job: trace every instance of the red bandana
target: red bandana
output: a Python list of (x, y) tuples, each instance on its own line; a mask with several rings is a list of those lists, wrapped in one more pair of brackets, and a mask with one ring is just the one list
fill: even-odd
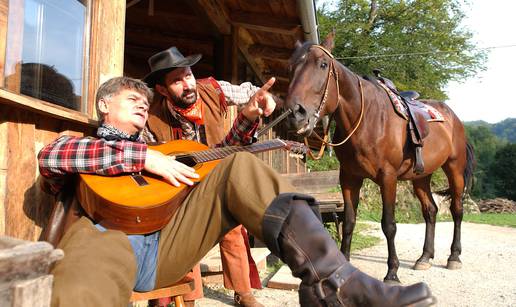
[(188, 120), (198, 125), (203, 125), (203, 104), (201, 101), (201, 99), (197, 99), (197, 101), (186, 109), (184, 109), (174, 106), (173, 107), (174, 110)]

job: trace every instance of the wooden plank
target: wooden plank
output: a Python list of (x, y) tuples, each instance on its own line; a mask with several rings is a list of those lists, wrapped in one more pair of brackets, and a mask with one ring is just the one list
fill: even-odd
[(237, 12), (231, 12), (231, 21), (233, 25), (238, 25), (247, 29), (268, 32), (284, 34), (291, 35), (295, 35), (302, 26), (295, 21), (280, 17), (277, 17), (266, 14), (249, 13), (247, 12), (239, 11)]
[(8, 127), (8, 141), (7, 145), (9, 149), (8, 155), (6, 201), (5, 203), (6, 219), (6, 233), (7, 235), (31, 241), (36, 239), (32, 221), (27, 217), (26, 210), (31, 210), (34, 205), (34, 197), (36, 170), (36, 158), (34, 146), (35, 142), (35, 129), (34, 120), (32, 114), (16, 110), (14, 116), (17, 122), (9, 122)]
[(124, 44), (126, 0), (113, 0), (109, 1), (92, 1), (92, 21), (90, 45), (90, 62), (88, 94), (88, 102), (90, 106), (90, 111), (94, 118), (98, 118), (95, 109), (91, 107), (95, 104), (94, 99), (96, 91), (99, 85), (111, 78), (123, 75), (123, 70)]
[(260, 44), (254, 44), (249, 46), (248, 50), (250, 54), (256, 57), (276, 59), (284, 60), (288, 61), (293, 53), (293, 50), (285, 48), (282, 48)]
[(239, 44), (239, 49), (247, 62), (252, 69), (255, 74), (262, 83), (264, 83), (268, 80), (263, 76), (262, 71), (263, 63), (259, 63), (260, 59), (254, 58), (248, 51), (248, 47), (254, 43), (251, 36), (247, 30), (243, 28), (238, 28)]
[(6, 113), (0, 112), (0, 235), (5, 234), (5, 223), (6, 213), (5, 209), (7, 186), (7, 177), (8, 155), (8, 145), (7, 132), (8, 124), (4, 117), (5, 117)]
[(5, 57), (7, 42), (7, 34), (8, 12), (8, 0), (0, 0), (0, 87), (4, 86), (4, 75), (5, 61)]
[(208, 18), (211, 22), (216, 28), (219, 33), (223, 35), (231, 35), (231, 25), (229, 21), (227, 10), (223, 2), (214, 0), (191, 0), (189, 1), (196, 12), (201, 18)]
[(298, 290), (302, 279), (297, 278), (293, 276), (291, 271), (287, 265), (283, 265), (274, 275), (268, 282), (267, 286), (268, 288), (288, 290)]
[(20, 281), (16, 283), (12, 286), (12, 307), (28, 307), (35, 306), (46, 307), (50, 306), (53, 277), (52, 275), (45, 275), (30, 280), (26, 280)]
[(0, 90), (0, 103), (14, 106), (50, 116), (55, 118), (62, 119), (72, 120), (72, 121), (93, 126), (98, 126), (98, 122), (91, 117), (83, 113), (63, 107), (31, 97), (20, 95), (1, 89)]

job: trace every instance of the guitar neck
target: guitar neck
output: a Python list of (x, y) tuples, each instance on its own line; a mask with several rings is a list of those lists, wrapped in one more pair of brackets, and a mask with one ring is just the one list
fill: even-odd
[(286, 143), (278, 139), (274, 139), (260, 142), (245, 146), (230, 146), (199, 151), (187, 154), (180, 154), (175, 157), (179, 159), (189, 157), (193, 159), (197, 163), (199, 163), (222, 159), (234, 153), (239, 152), (245, 152), (256, 153), (263, 152), (271, 150), (284, 148), (286, 145)]

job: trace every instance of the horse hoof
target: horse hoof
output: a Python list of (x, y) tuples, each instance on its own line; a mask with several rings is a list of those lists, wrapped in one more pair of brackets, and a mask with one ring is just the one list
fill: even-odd
[(462, 263), (459, 261), (448, 261), (447, 265), (447, 269), (452, 270), (457, 270), (462, 268)]
[(431, 268), (432, 264), (429, 262), (416, 262), (414, 266), (413, 267), (414, 270), (427, 270)]

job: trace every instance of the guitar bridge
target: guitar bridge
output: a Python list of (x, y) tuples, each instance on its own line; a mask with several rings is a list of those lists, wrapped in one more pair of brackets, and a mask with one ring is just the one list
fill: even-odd
[(140, 174), (132, 174), (131, 177), (139, 186), (144, 186), (149, 185), (148, 181)]

